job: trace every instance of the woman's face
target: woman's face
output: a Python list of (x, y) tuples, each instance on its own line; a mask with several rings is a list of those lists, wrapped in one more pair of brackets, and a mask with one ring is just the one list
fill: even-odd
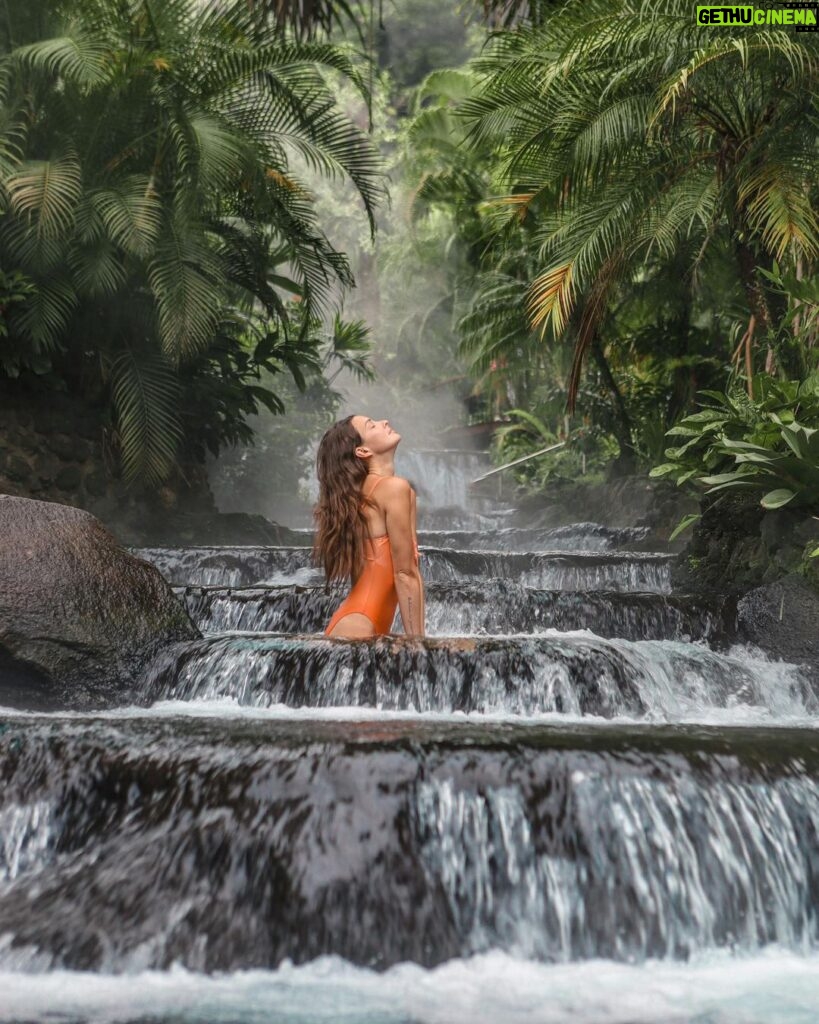
[(374, 420), (363, 415), (357, 415), (352, 417), (352, 424), (361, 438), (363, 448), (367, 449), (371, 454), (382, 454), (393, 450), (401, 440), (401, 435), (391, 428), (387, 420)]

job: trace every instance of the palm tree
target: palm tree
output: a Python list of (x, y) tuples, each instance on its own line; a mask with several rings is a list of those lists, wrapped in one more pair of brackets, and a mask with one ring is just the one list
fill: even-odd
[(355, 184), (371, 226), (383, 191), (379, 161), (365, 133), (336, 107), (331, 76), (346, 76), (365, 94), (365, 84), (348, 54), (331, 44), (295, 41), (255, 15), (244, 0), (62, 0), (34, 0), (9, 21), (6, 51), (0, 57), (0, 264), (18, 269), (34, 287), (29, 300), (16, 306), (8, 324), (16, 346), (6, 358), (6, 370), (51, 364), (67, 378), (109, 396), (126, 477), (156, 483), (168, 473), (183, 434), (180, 402), (184, 404), (186, 374), (212, 346), (249, 349), (267, 368), (317, 364), (306, 326), (328, 310), (352, 278), (345, 257), (334, 249), (314, 220), (311, 195), (294, 170), (299, 164), (333, 177), (347, 176)]
[(778, 315), (758, 269), (769, 270), (775, 260), (808, 265), (819, 255), (818, 181), (819, 51), (817, 36), (767, 28), (721, 28), (696, 26), (691, 5), (683, 0), (571, 0), (539, 26), (501, 34), (476, 68), (484, 77), (481, 93), (464, 104), (474, 146), (497, 146), (514, 210), (535, 217), (540, 270), (531, 282), (528, 304), (532, 325), (560, 337), (569, 330), (576, 341), (569, 404), (577, 395), (584, 356), (592, 348), (612, 295), (649, 259), (671, 259), (684, 244), (694, 244), (693, 280), (704, 256), (718, 243), (732, 252), (745, 295), (750, 322), (744, 336), (748, 349), (755, 329), (766, 333)]

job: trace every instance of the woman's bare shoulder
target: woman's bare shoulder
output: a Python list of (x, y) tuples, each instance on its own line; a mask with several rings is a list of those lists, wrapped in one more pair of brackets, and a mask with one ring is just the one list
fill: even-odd
[(415, 494), (414, 489), (408, 480), (399, 476), (392, 476), (384, 478), (384, 484), (381, 490), (385, 497), (389, 496), (396, 497), (406, 496), (410, 494)]

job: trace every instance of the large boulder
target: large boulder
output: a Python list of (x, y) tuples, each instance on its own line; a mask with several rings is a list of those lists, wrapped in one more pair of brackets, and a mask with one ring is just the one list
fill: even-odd
[(126, 553), (96, 518), (85, 511), (59, 504), (0, 495), (0, 705), (29, 709), (69, 707), (79, 709), (132, 702), (138, 694), (141, 671), (162, 645), (199, 635), (172, 589), (153, 566)]
[(792, 574), (781, 579), (750, 590), (737, 603), (737, 631), (740, 639), (757, 645), (774, 657), (805, 664), (813, 669), (815, 677), (819, 680), (819, 593), (804, 577)]

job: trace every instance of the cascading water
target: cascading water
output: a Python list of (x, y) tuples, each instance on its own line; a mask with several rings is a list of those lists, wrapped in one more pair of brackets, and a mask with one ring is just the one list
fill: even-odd
[[(646, 532), (579, 523), (559, 530), (515, 529), (509, 514), (483, 508), (447, 519), (441, 507), (422, 524), (423, 567), (428, 583), (429, 640), (329, 641), (319, 634), (343, 592), (322, 586), (305, 547), (149, 549), (139, 553), (162, 568), (205, 636), (167, 649), (145, 670), (137, 705), (90, 712), (2, 712), (0, 725), (0, 1021), (266, 1021), (309, 1022), (575, 1022), (579, 1024), (813, 1024), (819, 993), (819, 700), (801, 670), (721, 642), (729, 610), (671, 592), (667, 555), (641, 551)], [(455, 495), (467, 474), (446, 482), (442, 457), (413, 467), (414, 474)]]

